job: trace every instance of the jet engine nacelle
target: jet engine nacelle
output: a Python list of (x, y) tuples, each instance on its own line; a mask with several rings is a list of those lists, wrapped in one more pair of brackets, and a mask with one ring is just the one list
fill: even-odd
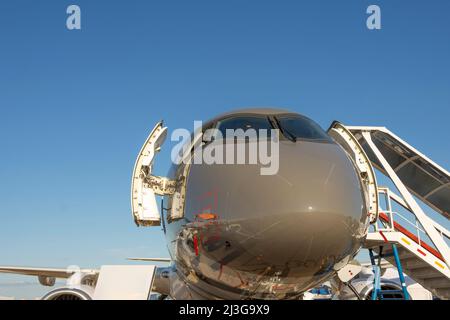
[(66, 300), (70, 301), (81, 300), (92, 300), (93, 298), (94, 288), (89, 286), (82, 285), (77, 287), (61, 287), (51, 291), (44, 296), (41, 300)]

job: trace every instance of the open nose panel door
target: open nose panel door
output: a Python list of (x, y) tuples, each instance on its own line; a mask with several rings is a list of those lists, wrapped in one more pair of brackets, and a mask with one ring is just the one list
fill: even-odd
[(154, 128), (146, 140), (139, 153), (133, 171), (131, 187), (131, 204), (133, 217), (137, 226), (160, 226), (160, 214), (156, 199), (156, 194), (161, 194), (160, 190), (153, 185), (156, 183), (161, 183), (160, 189), (166, 187), (168, 179), (152, 176), (153, 163), (156, 154), (160, 149), (166, 138), (167, 134), (167, 127), (163, 127), (163, 123), (161, 120)]
[(375, 223), (378, 218), (378, 192), (376, 178), (374, 170), (368, 157), (356, 138), (353, 135), (344, 125), (337, 121), (334, 121), (328, 131), (328, 133), (347, 153), (351, 158), (359, 174), (364, 190), (368, 211), (368, 215), (370, 223)]

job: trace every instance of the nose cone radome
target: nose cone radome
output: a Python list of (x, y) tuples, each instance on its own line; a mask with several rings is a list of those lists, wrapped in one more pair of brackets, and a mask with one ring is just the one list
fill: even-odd
[[(210, 258), (240, 273), (249, 275), (264, 274), (283, 278), (285, 282), (304, 286), (324, 278), (333, 271), (333, 265), (346, 257), (355, 254), (360, 247), (366, 211), (360, 182), (352, 163), (338, 145), (331, 143), (316, 143), (300, 141), (296, 143), (281, 141), (279, 151), (279, 170), (277, 174), (269, 176), (260, 175), (260, 166), (243, 165), (239, 166), (192, 166), (188, 192), (194, 192), (201, 185), (204, 192), (213, 191), (217, 199), (204, 201), (198, 198), (196, 203), (191, 202), (188, 209), (194, 212), (201, 210), (209, 201), (217, 215), (217, 220), (220, 227), (220, 235), (213, 245), (204, 244), (204, 253)], [(211, 232), (207, 228), (203, 230), (205, 240)]]
[(236, 211), (248, 217), (247, 229), (249, 234), (258, 234), (259, 243), (268, 242), (260, 247), (264, 249), (266, 256), (284, 262), (294, 259), (300, 261), (333, 255), (337, 258), (348, 253), (354, 245), (360, 224), (365, 215), (361, 186), (353, 165), (338, 145), (326, 143), (301, 142), (296, 144), (284, 143), (280, 144), (280, 165), (278, 174), (272, 176), (242, 177), (229, 199), (237, 198), (241, 201), (230, 201), (229, 213), (234, 215)]

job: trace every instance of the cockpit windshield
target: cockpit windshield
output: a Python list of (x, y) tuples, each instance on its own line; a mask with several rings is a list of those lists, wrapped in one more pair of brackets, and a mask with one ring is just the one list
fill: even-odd
[(242, 129), (244, 132), (252, 129), (256, 131), (256, 136), (259, 137), (260, 131), (258, 131), (264, 129), (268, 132), (264, 132), (269, 138), (271, 134), (271, 129), (274, 129), (271, 124), (268, 118), (263, 116), (257, 117), (259, 116), (241, 116), (229, 118), (219, 121), (217, 128), (221, 133), (223, 137), (226, 137), (226, 130), (228, 129), (235, 130)]
[(267, 137), (271, 137), (271, 129), (280, 129), (280, 133), (286, 138), (292, 141), (303, 140), (307, 140), (328, 142), (332, 142), (332, 140), (320, 126), (312, 120), (304, 116), (297, 114), (282, 114), (278, 115), (267, 116), (261, 115), (242, 115), (226, 118), (219, 121), (215, 126), (219, 131), (222, 137), (225, 138), (228, 130), (238, 130), (240, 129), (247, 133), (250, 130), (254, 130), (256, 134), (256, 137), (261, 138), (261, 129), (266, 130), (267, 134)]
[(310, 119), (306, 117), (299, 115), (283, 115), (279, 116), (276, 116), (277, 122), (283, 134), (288, 138), (292, 140), (302, 139), (311, 140), (317, 140), (331, 142), (332, 140), (322, 128), (316, 123)]

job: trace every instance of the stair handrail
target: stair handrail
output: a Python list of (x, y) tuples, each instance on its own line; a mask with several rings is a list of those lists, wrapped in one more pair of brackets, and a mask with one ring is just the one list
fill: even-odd
[[(425, 230), (419, 227), (420, 222), (415, 214), (406, 204), (400, 197), (387, 187), (378, 187), (379, 194), (384, 194), (388, 196), (387, 201), (391, 201), (392, 200), (401, 206), (414, 216), (415, 222), (411, 222), (408, 218), (398, 212), (388, 209), (384, 210), (380, 208), (380, 212), (382, 212), (388, 215), (391, 221), (395, 221), (394, 216), (396, 215), (398, 216), (410, 224), (415, 228), (426, 234)], [(445, 237), (450, 240), (450, 231), (429, 217), (433, 225), (443, 238)], [(387, 231), (393, 231), (393, 225), (390, 225), (391, 230), (384, 230)], [(390, 203), (386, 206), (389, 208), (392, 208), (392, 205)]]

